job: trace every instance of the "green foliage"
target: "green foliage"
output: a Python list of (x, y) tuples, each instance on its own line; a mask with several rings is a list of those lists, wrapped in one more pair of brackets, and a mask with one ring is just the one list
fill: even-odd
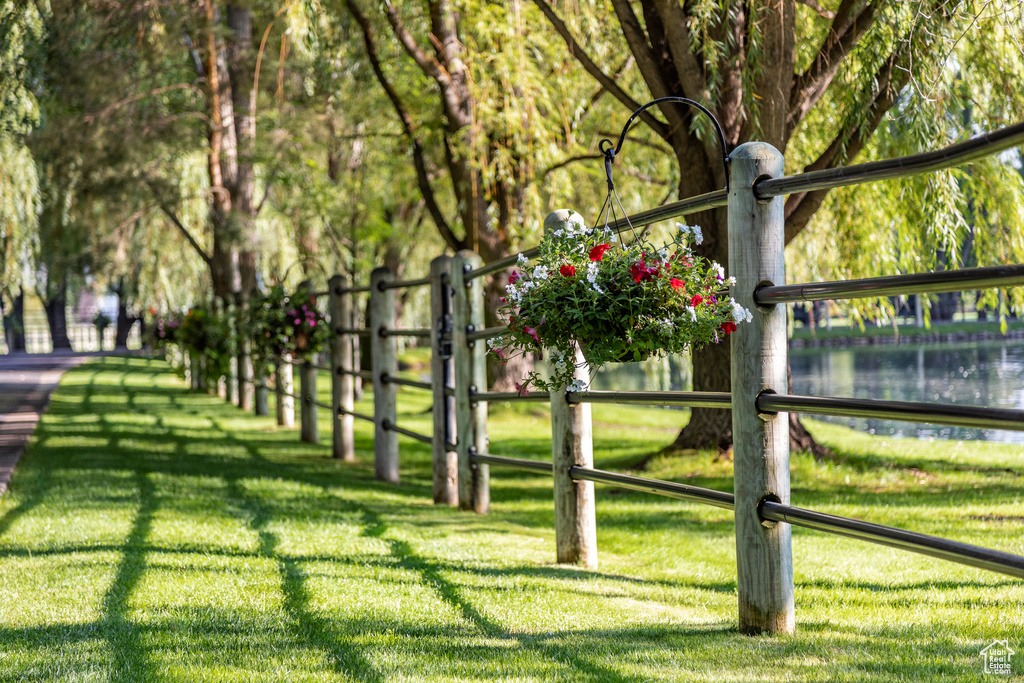
[[(544, 236), (533, 272), (514, 273), (507, 288), (506, 304), (500, 311), (508, 321), (506, 333), (489, 341), (490, 351), (505, 361), (512, 354), (548, 349), (554, 369), (547, 380), (533, 371), (520, 386), (523, 393), (531, 385), (555, 391), (567, 386), (573, 391), (581, 391), (585, 384), (575, 379), (575, 353), (578, 344), (594, 372), (609, 362), (640, 361), (655, 355), (681, 352), (724, 341), (737, 324), (749, 320), (750, 313), (733, 302), (727, 291), (732, 280), (726, 280), (723, 268), (692, 253), (688, 243), (701, 241), (700, 229), (681, 225), (669, 243), (659, 249), (643, 238), (619, 247), (614, 232), (606, 228), (587, 229), (580, 214), (572, 212)], [(520, 257), (520, 265), (526, 267), (526, 257)]]
[(175, 335), (177, 341), (191, 354), (205, 357), (207, 361), (206, 370), (207, 377), (214, 380), (229, 373), (231, 360), (237, 353), (236, 340), (226, 316), (212, 311), (209, 307), (197, 306), (190, 309), (185, 315)]
[(330, 332), (326, 318), (316, 307), (315, 298), (308, 287), (301, 287), (290, 293), (280, 284), (251, 300), (244, 329), (245, 333), (252, 342), (252, 355), (257, 366), (265, 369), (267, 365), (288, 352), (298, 358), (312, 358), (322, 352), (330, 339)]

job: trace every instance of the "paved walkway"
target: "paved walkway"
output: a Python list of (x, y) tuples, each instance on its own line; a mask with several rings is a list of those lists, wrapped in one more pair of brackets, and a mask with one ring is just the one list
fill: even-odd
[(0, 355), (0, 496), (6, 491), (14, 469), (28, 442), (37, 422), (49, 403), (50, 395), (65, 371), (98, 354), (60, 352), (49, 354), (20, 354)]

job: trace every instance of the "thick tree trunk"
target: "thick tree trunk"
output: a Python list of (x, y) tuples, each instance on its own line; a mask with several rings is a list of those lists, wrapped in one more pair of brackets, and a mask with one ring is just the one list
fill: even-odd
[(48, 300), (43, 302), (51, 335), (53, 350), (72, 348), (68, 334), (66, 310), (67, 301), (66, 292), (67, 286), (65, 280), (61, 280), (57, 290)]
[(24, 317), (24, 292), (20, 292), (13, 300), (10, 312), (4, 312), (3, 319), (4, 331), (7, 344), (8, 353), (26, 352)]
[(226, 8), (226, 22), (229, 30), (227, 44), (227, 62), (235, 131), (236, 157), (236, 167), (233, 182), (229, 187), (232, 195), (232, 205), (237, 232), (239, 255), (239, 282), (234, 291), (251, 291), (257, 287), (258, 245), (256, 240), (254, 220), (256, 214), (254, 161), (255, 155), (255, 101), (256, 93), (253, 88), (254, 58), (252, 46), (252, 22), (251, 11), (246, 7), (229, 3)]

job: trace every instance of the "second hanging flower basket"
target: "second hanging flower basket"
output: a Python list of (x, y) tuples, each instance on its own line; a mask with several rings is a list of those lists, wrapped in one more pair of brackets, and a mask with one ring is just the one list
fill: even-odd
[(520, 256), (520, 268), (510, 277), (500, 313), (508, 320), (505, 333), (489, 341), (490, 351), (503, 361), (516, 354), (547, 350), (550, 369), (548, 378), (531, 372), (519, 386), (524, 394), (529, 388), (582, 390), (586, 385), (576, 379), (575, 350), (578, 345), (592, 370), (611, 362), (640, 361), (660, 354), (677, 353), (725, 340), (740, 322), (751, 320), (751, 313), (734, 302), (728, 293), (730, 282), (720, 265), (696, 255), (689, 247), (702, 241), (700, 228), (681, 225), (670, 242), (659, 249), (640, 239), (624, 247), (612, 230), (587, 228), (579, 213), (563, 211), (555, 225), (547, 225), (536, 262), (529, 268), (527, 258)]

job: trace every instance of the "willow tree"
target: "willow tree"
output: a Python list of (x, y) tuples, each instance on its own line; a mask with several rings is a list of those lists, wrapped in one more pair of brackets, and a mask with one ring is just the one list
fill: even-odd
[[(835, 0), (828, 2), (766, 0), (744, 3), (725, 3), (714, 0), (597, 0), (556, 5), (548, 0), (534, 0), (580, 66), (631, 112), (651, 97), (682, 96), (705, 103), (721, 123), (729, 149), (749, 140), (767, 141), (787, 155), (787, 172), (812, 171), (850, 163), (867, 148), (881, 125), (895, 126), (901, 138), (925, 148), (947, 143), (966, 129), (955, 120), (967, 102), (983, 88), (989, 113), (985, 123), (995, 123), (1019, 106), (1020, 88), (994, 75), (1019, 40), (1020, 6), (1000, 2), (910, 3), (879, 0)], [(676, 104), (664, 104), (641, 115), (643, 122), (670, 147), (680, 170), (677, 196), (684, 199), (724, 187), (726, 181), (716, 138), (696, 112)], [(731, 442), (731, 416), (726, 410), (696, 409), (674, 444), (678, 448), (727, 447)], [(705, 391), (729, 391), (729, 345), (720, 343), (699, 351), (694, 358), (694, 389)], [(785, 207), (787, 245), (804, 232), (829, 195), (828, 189), (788, 196)], [(704, 228), (702, 255), (726, 264), (728, 251), (726, 210), (722, 208), (689, 217)], [(600, 64), (595, 45), (607, 53), (631, 53), (643, 82), (624, 84), (611, 77), (608, 64)], [(791, 432), (799, 449), (809, 445), (807, 434), (793, 417)], [(949, 71), (959, 69), (967, 88), (950, 88)], [(1002, 56), (982, 55), (983, 65), (962, 62), (986, 48)], [(985, 77), (1008, 87), (1000, 92), (986, 87)], [(618, 22), (598, 20), (610, 8)]]

